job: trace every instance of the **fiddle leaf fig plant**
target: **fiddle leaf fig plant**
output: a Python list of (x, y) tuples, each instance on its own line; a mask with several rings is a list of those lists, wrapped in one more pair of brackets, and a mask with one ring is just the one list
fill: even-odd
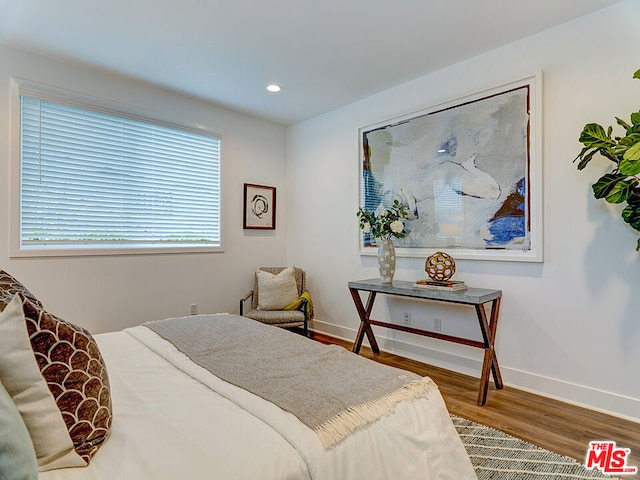
[[(613, 127), (609, 126), (606, 131), (600, 124), (590, 123), (585, 126), (579, 138), (584, 147), (574, 161), (579, 161), (577, 166), (578, 170), (584, 169), (597, 153), (614, 163), (611, 171), (603, 175), (593, 186), (594, 197), (598, 199), (604, 199), (608, 202), (614, 204), (626, 203), (621, 215), (624, 221), (634, 229), (640, 232), (640, 111), (631, 114), (630, 123), (616, 117), (617, 124), (625, 130), (624, 136), (613, 136)], [(640, 79), (640, 69), (634, 73), (634, 79)], [(640, 251), (640, 237), (635, 250)]]

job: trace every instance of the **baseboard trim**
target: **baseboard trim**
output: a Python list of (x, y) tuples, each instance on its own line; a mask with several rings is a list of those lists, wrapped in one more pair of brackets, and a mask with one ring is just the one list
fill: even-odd
[[(500, 368), (505, 385), (521, 390), (634, 422), (640, 423), (640, 418), (636, 415), (640, 410), (640, 399), (633, 398), (615, 393), (511, 368), (501, 364)], [(427, 347), (392, 338), (376, 333), (376, 339), (381, 349), (387, 352), (474, 377), (479, 379), (482, 366), (482, 360), (434, 348)], [(352, 343), (357, 333), (354, 329), (314, 319), (313, 324), (315, 331)]]

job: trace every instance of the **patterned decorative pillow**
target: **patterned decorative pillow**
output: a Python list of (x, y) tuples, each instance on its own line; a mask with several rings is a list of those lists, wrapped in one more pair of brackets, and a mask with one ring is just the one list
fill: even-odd
[(276, 275), (265, 271), (260, 270), (256, 271), (258, 286), (258, 304), (257, 308), (263, 310), (280, 310), (290, 304), (297, 299), (299, 295), (294, 273), (294, 267), (292, 266), (283, 270)]
[(96, 342), (88, 331), (49, 314), (19, 292), (0, 314), (0, 379), (22, 415), (34, 445), (40, 471), (86, 465), (108, 437), (112, 420), (110, 388), (107, 371)]
[(0, 270), (0, 313), (5, 307), (11, 301), (16, 293), (21, 293), (33, 303), (41, 307), (43, 306), (38, 299), (16, 279), (6, 271)]

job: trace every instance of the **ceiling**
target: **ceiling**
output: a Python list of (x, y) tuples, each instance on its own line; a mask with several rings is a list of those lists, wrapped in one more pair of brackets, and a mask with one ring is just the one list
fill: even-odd
[[(68, 0), (0, 0), (0, 43), (79, 64), (87, 64), (185, 93), (225, 107), (285, 125), (296, 123), (382, 91), (612, 4), (620, 0), (432, 0), (126, 0), (92, 1)], [(277, 94), (266, 92), (268, 83), (279, 83), (283, 89)]]

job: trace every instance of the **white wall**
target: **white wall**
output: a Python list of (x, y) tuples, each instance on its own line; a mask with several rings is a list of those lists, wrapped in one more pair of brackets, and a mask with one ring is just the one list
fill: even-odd
[[(279, 126), (216, 107), (198, 100), (94, 70), (85, 69), (0, 46), (0, 268), (9, 271), (35, 293), (50, 311), (95, 333), (117, 330), (149, 320), (189, 314), (189, 304), (198, 303), (200, 313), (225, 311), (238, 312), (238, 300), (252, 286), (252, 271), (262, 264), (282, 264), (285, 253), (287, 219), (286, 202), (279, 201), (275, 231), (258, 232), (242, 229), (243, 182), (276, 186), (278, 198), (286, 198), (285, 129)], [(128, 105), (164, 120), (206, 125), (223, 133), (223, 229), (225, 253), (214, 253), (62, 258), (9, 259), (10, 155), (10, 80), (13, 76)]]
[[(640, 38), (637, 34), (640, 3), (629, 0), (310, 120), (288, 127), (287, 140), (289, 205), (288, 260), (307, 269), (310, 289), (316, 304), (315, 328), (353, 341), (359, 321), (347, 288), (347, 281), (378, 276), (374, 257), (359, 256), (357, 245), (358, 128), (520, 79), (543, 70), (543, 98), (544, 264), (459, 260), (457, 277), (475, 286), (503, 289), (503, 301), (496, 348), (505, 383), (630, 418), (640, 419), (640, 384), (637, 371), (640, 358), (640, 255), (634, 251), (638, 235), (619, 219), (619, 210), (593, 198), (590, 185), (605, 171), (608, 162), (600, 160), (579, 173), (572, 161), (581, 149), (577, 139), (584, 124), (594, 121), (609, 125), (615, 123), (614, 116), (626, 117), (640, 107), (640, 81), (630, 78), (639, 65)], [(375, 328), (382, 349), (478, 376), (481, 365), (480, 350), (393, 331)], [(379, 296), (372, 317), (401, 324), (404, 310), (412, 313), (412, 325), (430, 328), (434, 316), (442, 318), (443, 332), (481, 337), (472, 309)], [(424, 276), (424, 258), (400, 258), (395, 278), (411, 281)]]

